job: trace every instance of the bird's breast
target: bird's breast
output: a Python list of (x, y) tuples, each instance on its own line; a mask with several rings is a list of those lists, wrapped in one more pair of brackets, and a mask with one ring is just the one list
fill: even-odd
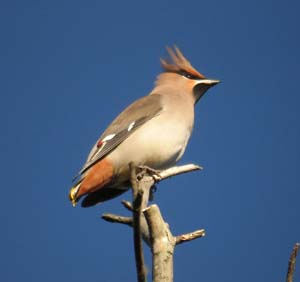
[(133, 161), (135, 164), (142, 165), (146, 165), (155, 169), (165, 169), (175, 164), (180, 159), (184, 152), (192, 130), (193, 120), (167, 118), (162, 115), (159, 115), (145, 124), (131, 135), (112, 152), (109, 157), (115, 165), (117, 175), (122, 175), (126, 178), (128, 171), (128, 164)]

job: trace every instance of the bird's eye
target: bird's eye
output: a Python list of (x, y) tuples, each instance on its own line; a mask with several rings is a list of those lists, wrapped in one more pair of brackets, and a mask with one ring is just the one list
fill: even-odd
[(183, 70), (181, 70), (180, 73), (181, 75), (189, 79), (195, 79), (195, 77), (189, 73)]

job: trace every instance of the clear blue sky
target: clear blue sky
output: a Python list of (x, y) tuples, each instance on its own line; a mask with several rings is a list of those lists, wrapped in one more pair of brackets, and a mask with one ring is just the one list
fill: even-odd
[[(106, 223), (99, 218), (103, 212), (127, 213), (120, 205), (120, 199), (130, 199), (130, 193), (104, 205), (88, 209), (72, 208), (67, 196), (73, 176), (81, 166), (91, 146), (114, 117), (131, 102), (150, 91), (156, 76), (160, 72), (159, 57), (166, 57), (165, 45), (177, 44), (198, 70), (210, 77), (222, 80), (221, 84), (210, 90), (198, 104), (195, 128), (186, 152), (181, 163), (197, 163), (206, 167), (202, 172), (185, 175), (161, 183), (155, 196), (165, 218), (175, 235), (204, 227), (208, 233), (205, 238), (177, 247), (175, 257), (175, 281), (284, 281), (289, 254), (295, 242), (300, 241), (300, 115), (299, 68), (300, 64), (299, 1), (213, 1), (53, 1), (0, 1), (0, 27), (1, 31), (0, 60), (1, 192), (0, 281), (71, 281), (135, 281), (131, 230), (123, 226)], [(300, 280), (300, 258), (296, 275)], [(147, 260), (150, 268), (150, 257), (147, 251)]]

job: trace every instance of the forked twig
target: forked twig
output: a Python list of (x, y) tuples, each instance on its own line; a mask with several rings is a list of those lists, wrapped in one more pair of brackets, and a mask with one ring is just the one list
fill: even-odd
[(173, 254), (175, 246), (204, 236), (205, 232), (203, 229), (177, 236), (173, 236), (168, 225), (164, 220), (157, 205), (152, 205), (148, 207), (148, 202), (151, 195), (151, 188), (157, 182), (170, 177), (196, 170), (201, 170), (202, 167), (192, 164), (173, 167), (166, 170), (157, 172), (151, 168), (145, 167), (135, 167), (134, 163), (129, 164), (131, 178), (130, 179), (132, 188), (133, 198), (132, 204), (126, 201), (122, 201), (123, 205), (127, 210), (132, 211), (133, 217), (127, 217), (111, 214), (105, 214), (101, 217), (106, 221), (123, 224), (133, 228), (136, 265), (138, 282), (146, 282), (146, 274), (143, 251), (142, 239), (151, 247), (152, 253), (152, 273), (154, 282), (166, 282), (173, 281)]

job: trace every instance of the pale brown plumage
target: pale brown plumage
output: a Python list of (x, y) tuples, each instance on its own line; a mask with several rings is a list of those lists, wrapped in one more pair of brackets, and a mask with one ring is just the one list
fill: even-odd
[(163, 169), (172, 166), (180, 159), (183, 154), (191, 133), (194, 121), (194, 105), (207, 90), (220, 81), (208, 79), (194, 68), (177, 47), (173, 47), (175, 51), (167, 47), (171, 61), (160, 59), (164, 72), (158, 76), (154, 88), (149, 95), (137, 100), (120, 114), (103, 133), (92, 149), (85, 164), (79, 174), (79, 178), (70, 191), (70, 199), (74, 205), (81, 197), (86, 195), (82, 202), (82, 206), (90, 206), (117, 196), (128, 189), (129, 181), (129, 173), (128, 164), (132, 161), (139, 165), (147, 165), (155, 169)]

